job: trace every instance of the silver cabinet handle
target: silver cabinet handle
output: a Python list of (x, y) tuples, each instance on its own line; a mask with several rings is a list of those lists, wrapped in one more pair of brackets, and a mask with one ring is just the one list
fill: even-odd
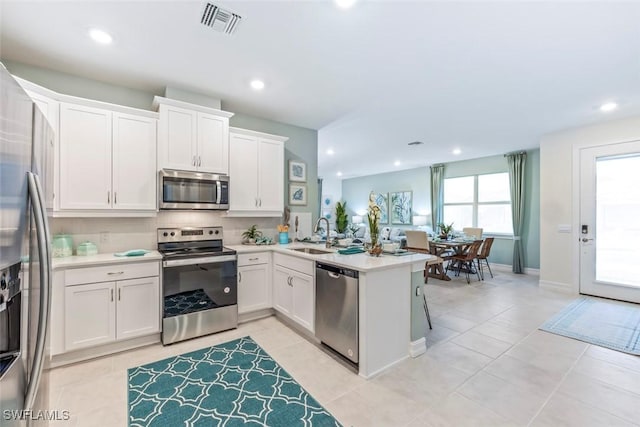
[(110, 204), (110, 191), (108, 191), (107, 194), (107, 203)]
[(255, 203), (255, 207), (259, 206), (258, 205), (258, 199), (256, 198), (254, 199)]
[(259, 205), (258, 205), (260, 208), (262, 203), (261, 198), (257, 199), (259, 200)]
[(122, 271), (118, 271), (120, 272), (110, 272), (106, 273), (109, 275), (117, 275), (124, 274), (124, 272)]
[(196, 156), (194, 156), (196, 155), (192, 156), (192, 166), (196, 166)]
[(593, 238), (582, 238), (581, 240), (586, 243), (586, 242), (594, 240)]
[(260, 259), (257, 257), (253, 258), (249, 258), (249, 261), (256, 261)]
[(118, 288), (118, 301), (122, 300), (121, 299), (121, 288)]
[(242, 278), (241, 272), (238, 272), (238, 282), (241, 282)]
[(114, 192), (114, 204), (117, 204), (117, 192)]
[(114, 291), (112, 288), (110, 291), (111, 298), (111, 302), (115, 301), (114, 300)]
[(201, 166), (201, 162), (202, 164), (201, 160), (201, 156), (198, 156), (198, 166)]

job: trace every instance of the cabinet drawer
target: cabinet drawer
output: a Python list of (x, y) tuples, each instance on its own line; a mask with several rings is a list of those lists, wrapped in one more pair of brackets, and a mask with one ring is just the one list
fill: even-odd
[(313, 276), (315, 268), (314, 261), (291, 256), (278, 253), (274, 253), (274, 263), (289, 269), (303, 273), (308, 275)]
[(266, 264), (270, 262), (270, 252), (259, 252), (261, 253), (238, 254), (238, 266), (246, 266), (251, 265)]
[(117, 264), (105, 266), (100, 266), (72, 269), (65, 270), (65, 286), (90, 283), (95, 283), (109, 281), (113, 281), (145, 277), (158, 276), (160, 271), (159, 262), (147, 262), (143, 263)]

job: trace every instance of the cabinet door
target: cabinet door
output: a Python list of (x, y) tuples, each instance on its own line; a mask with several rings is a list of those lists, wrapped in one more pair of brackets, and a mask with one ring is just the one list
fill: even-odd
[(260, 139), (258, 145), (258, 209), (265, 211), (282, 211), (284, 206), (284, 147), (283, 142)]
[(292, 277), (293, 288), (293, 297), (292, 318), (297, 322), (312, 332), (314, 332), (314, 315), (315, 301), (313, 277), (308, 275), (298, 273), (294, 273)]
[(200, 171), (213, 173), (228, 174), (229, 141), (228, 136), (228, 120), (229, 119), (199, 112), (197, 116), (198, 129), (197, 133), (198, 143), (198, 168)]
[(273, 305), (275, 309), (290, 317), (292, 316), (293, 296), (293, 284), (292, 282), (293, 278), (289, 270), (276, 265), (274, 269), (273, 280), (274, 301)]
[(70, 351), (82, 348), (108, 343), (114, 341), (116, 337), (115, 320), (116, 311), (115, 294), (115, 282), (103, 282), (92, 284), (69, 286), (65, 287), (64, 317), (65, 333), (65, 351)]
[(253, 211), (257, 210), (258, 200), (257, 201), (258, 187), (258, 151), (257, 146), (258, 142), (257, 138), (243, 135), (231, 134), (229, 150), (229, 174), (230, 182), (229, 187), (230, 211)]
[(244, 266), (238, 268), (238, 310), (239, 314), (272, 307), (271, 306), (271, 288), (269, 278), (269, 264), (258, 265)]
[(159, 138), (159, 168), (165, 168), (183, 170), (197, 171), (196, 161), (197, 151), (197, 117), (196, 112), (176, 107), (164, 105), (160, 105), (160, 110), (159, 127), (160, 131)]
[(160, 314), (159, 281), (158, 277), (151, 277), (147, 278), (118, 281), (116, 286), (117, 294), (117, 302), (116, 335), (119, 340), (160, 332)]
[(95, 108), (63, 103), (60, 108), (60, 209), (110, 209), (112, 204), (111, 173), (112, 115), (110, 111)]
[(113, 113), (113, 209), (147, 210), (155, 211), (157, 194), (156, 181), (156, 119), (127, 114)]

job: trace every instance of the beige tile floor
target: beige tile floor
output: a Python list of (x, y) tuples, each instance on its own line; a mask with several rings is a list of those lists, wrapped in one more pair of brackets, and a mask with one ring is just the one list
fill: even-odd
[(427, 353), (415, 359), (408, 359), (370, 382), (360, 378), (273, 317), (244, 324), (235, 330), (164, 347), (156, 345), (54, 370), (51, 374), (51, 396), (53, 409), (70, 409), (72, 419), (59, 425), (91, 427), (127, 426), (127, 368), (248, 335), (254, 339), (345, 426), (506, 426), (521, 425), (544, 426), (619, 426), (640, 425), (640, 358), (602, 348), (537, 330), (538, 326), (575, 297), (537, 288), (537, 276), (522, 276), (498, 271), (495, 278), (469, 285), (461, 278), (446, 282), (431, 279), (425, 287), (433, 322), (433, 331), (425, 328), (428, 347)]

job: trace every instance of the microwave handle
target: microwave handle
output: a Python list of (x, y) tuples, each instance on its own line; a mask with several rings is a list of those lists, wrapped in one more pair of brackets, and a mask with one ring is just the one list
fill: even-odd
[(218, 204), (218, 206), (221, 202), (221, 194), (222, 188), (221, 183), (218, 179), (216, 182), (216, 196), (217, 194), (216, 200), (216, 204)]

